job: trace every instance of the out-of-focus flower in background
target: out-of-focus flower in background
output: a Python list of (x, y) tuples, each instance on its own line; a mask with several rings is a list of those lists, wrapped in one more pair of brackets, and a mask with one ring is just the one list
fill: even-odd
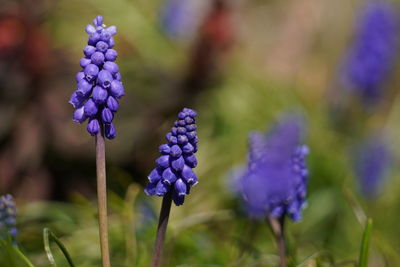
[(71, 95), (70, 102), (75, 109), (73, 116), (75, 122), (82, 123), (87, 119), (89, 119), (87, 130), (91, 135), (95, 135), (102, 130), (101, 124), (104, 125), (105, 135), (108, 139), (113, 139), (116, 135), (116, 130), (112, 122), (114, 118), (114, 113), (118, 111), (119, 106), (118, 99), (124, 95), (124, 88), (121, 81), (121, 76), (118, 65), (114, 62), (117, 57), (117, 52), (113, 49), (114, 45), (114, 40), (113, 36), (117, 31), (115, 26), (106, 27), (103, 23), (103, 16), (97, 16), (93, 21), (93, 25), (86, 25), (86, 31), (89, 35), (88, 45), (83, 50), (85, 57), (81, 58), (80, 63), (82, 71), (77, 73), (76, 77), (77, 85), (77, 90)]
[(388, 175), (392, 165), (392, 153), (388, 145), (388, 140), (381, 136), (372, 136), (365, 139), (354, 152), (354, 170), (360, 190), (363, 196), (368, 199), (372, 199), (377, 196), (385, 180)]
[(303, 127), (301, 118), (297, 116), (287, 115), (279, 120), (278, 122), (267, 135), (257, 132), (250, 135), (249, 142), (248, 166), (238, 184), (245, 200), (249, 214), (258, 217), (269, 215), (278, 218), (287, 215), (293, 220), (297, 221), (301, 219), (301, 213), (305, 203), (307, 185), (308, 171), (305, 161), (305, 157), (308, 153), (308, 149), (306, 145), (301, 145), (301, 141), (303, 133)]
[(1, 196), (0, 199), (0, 238), (5, 239), (6, 239), (8, 235), (11, 236), (13, 243), (16, 244), (17, 229), (16, 226), (16, 213), (17, 215), (14, 199), (11, 195), (7, 194), (8, 195)]
[(197, 175), (191, 170), (197, 166), (197, 160), (194, 154), (198, 149), (198, 139), (196, 131), (197, 126), (195, 120), (197, 114), (193, 109), (184, 108), (178, 115), (178, 119), (174, 124), (170, 132), (165, 136), (169, 144), (164, 144), (159, 147), (161, 155), (156, 161), (157, 167), (148, 175), (149, 183), (145, 190), (146, 194), (151, 195), (163, 196), (172, 190), (172, 197), (176, 205), (183, 205), (185, 196), (190, 193), (190, 188), (198, 183)]
[(342, 86), (359, 96), (366, 107), (374, 104), (383, 94), (382, 90), (395, 62), (395, 59), (398, 54), (399, 27), (400, 17), (397, 8), (388, 2), (384, 1), (369, 1), (362, 8), (357, 20), (353, 41), (343, 63), (341, 71), (341, 78)]
[(202, 19), (204, 15), (205, 8), (209, 1), (185, 0), (165, 0), (162, 5), (160, 13), (160, 22), (162, 30), (166, 34), (171, 38), (175, 40), (187, 40), (195, 36)]

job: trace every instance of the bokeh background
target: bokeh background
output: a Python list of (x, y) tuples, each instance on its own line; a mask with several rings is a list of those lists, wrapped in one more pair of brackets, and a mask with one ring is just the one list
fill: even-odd
[[(341, 0), (154, 0), (58, 0), (2, 0), (0, 15), (0, 194), (12, 193), (17, 200), (18, 244), (27, 257), (37, 266), (49, 266), (43, 247), (42, 229), (47, 226), (62, 240), (78, 266), (100, 266), (96, 209), (94, 139), (86, 131), (85, 126), (72, 122), (73, 109), (68, 101), (76, 86), (75, 77), (87, 38), (84, 28), (98, 13), (104, 16), (106, 25), (117, 25), (116, 48), (125, 90), (115, 121), (117, 138), (106, 143), (112, 266), (149, 266), (161, 199), (144, 195), (143, 189), (158, 153), (157, 149), (181, 108), (190, 107), (198, 111), (199, 164), (196, 170), (200, 181), (182, 207), (173, 207), (167, 238), (165, 266), (276, 266), (278, 260), (276, 244), (265, 222), (249, 219), (234, 188), (233, 177), (246, 162), (248, 133), (254, 130), (267, 130), (285, 112), (301, 113), (307, 124), (305, 143), (311, 150), (308, 160), (310, 172), (308, 203), (301, 222), (287, 224), (292, 266), (353, 266), (357, 259), (366, 218), (372, 218), (374, 223), (369, 266), (400, 266), (400, 186), (398, 161), (400, 125), (399, 84), (399, 1), (389, 1), (395, 20), (388, 31), (379, 17), (366, 28), (377, 26), (374, 38), (380, 40), (390, 34), (393, 45), (387, 47), (378, 40), (377, 63), (380, 67), (379, 53), (390, 54), (383, 61), (385, 73), (378, 87), (379, 94), (367, 100), (343, 78), (349, 55), (356, 45), (363, 13), (371, 1)], [(372, 152), (361, 149), (366, 140), (380, 139), (385, 147)], [(376, 178), (371, 192), (362, 189), (369, 174)], [(58, 266), (69, 266), (54, 246)], [(367, 77), (378, 71), (367, 68)], [(367, 167), (358, 172), (361, 160)], [(361, 61), (356, 70), (370, 63)], [(374, 42), (364, 37), (363, 42)]]

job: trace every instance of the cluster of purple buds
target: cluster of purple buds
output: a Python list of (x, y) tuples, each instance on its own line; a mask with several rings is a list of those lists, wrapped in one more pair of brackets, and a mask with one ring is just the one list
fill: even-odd
[(198, 183), (197, 175), (191, 170), (197, 166), (197, 160), (194, 154), (198, 149), (198, 138), (196, 132), (196, 125), (195, 118), (197, 114), (193, 109), (184, 108), (178, 115), (178, 119), (174, 124), (170, 132), (166, 134), (167, 144), (163, 144), (159, 148), (161, 156), (155, 160), (157, 167), (148, 175), (149, 183), (145, 189), (146, 194), (151, 195), (164, 196), (170, 191), (174, 202), (177, 206), (184, 204), (185, 195), (189, 194), (190, 188)]
[(124, 88), (122, 83), (118, 65), (114, 62), (117, 57), (117, 52), (113, 49), (114, 45), (114, 40), (113, 36), (116, 34), (117, 30), (115, 26), (106, 27), (103, 23), (103, 16), (97, 16), (93, 21), (93, 25), (86, 25), (86, 31), (89, 35), (88, 44), (83, 51), (85, 56), (80, 61), (81, 71), (76, 74), (77, 90), (71, 95), (70, 102), (75, 109), (73, 116), (75, 122), (82, 123), (88, 118), (87, 131), (94, 136), (104, 127), (105, 136), (109, 139), (115, 138), (116, 134), (116, 130), (112, 122), (114, 118), (114, 113), (118, 111), (119, 105), (118, 99), (124, 95)]
[(6, 239), (8, 235), (10, 235), (14, 244), (15, 244), (16, 241), (15, 241), (17, 233), (16, 222), (16, 208), (14, 200), (12, 196), (8, 194), (7, 195), (1, 196), (0, 199), (0, 238), (2, 239)]
[(300, 144), (301, 130), (301, 126), (299, 123), (299, 118), (293, 116), (282, 119), (271, 132), (267, 135), (257, 132), (252, 134), (249, 139), (249, 146), (248, 167), (240, 179), (238, 185), (247, 205), (248, 212), (253, 216), (258, 217), (270, 215), (277, 218), (287, 215), (294, 221), (300, 220), (302, 210), (306, 202), (306, 197), (308, 174), (305, 158), (308, 153), (308, 147)]

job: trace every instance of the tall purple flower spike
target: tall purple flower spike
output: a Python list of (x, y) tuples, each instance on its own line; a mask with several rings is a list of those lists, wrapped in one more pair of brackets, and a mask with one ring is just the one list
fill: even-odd
[(106, 27), (103, 23), (103, 16), (97, 16), (93, 21), (93, 25), (87, 25), (85, 31), (89, 35), (88, 44), (83, 50), (84, 56), (80, 61), (80, 65), (83, 69), (76, 74), (77, 90), (71, 95), (69, 103), (71, 103), (75, 109), (73, 116), (75, 122), (82, 123), (88, 119), (87, 131), (93, 136), (97, 134), (103, 126), (106, 138), (111, 139), (116, 138), (116, 130), (113, 124), (114, 114), (118, 110), (119, 106), (118, 100), (124, 95), (124, 88), (122, 83), (118, 65), (114, 62), (117, 57), (117, 52), (113, 49), (114, 45), (114, 40), (113, 36), (116, 34), (117, 30), (115, 26)]
[(365, 105), (372, 104), (382, 95), (382, 88), (385, 81), (393, 68), (395, 59), (398, 54), (399, 36), (399, 14), (395, 7), (389, 3), (384, 1), (370, 1), (364, 7), (359, 17), (354, 39), (343, 65), (342, 74), (343, 82), (345, 87), (351, 89), (360, 96)]
[(185, 196), (189, 194), (191, 187), (198, 183), (197, 175), (192, 171), (197, 165), (197, 160), (194, 154), (198, 149), (198, 138), (196, 132), (196, 125), (195, 118), (198, 114), (193, 110), (185, 107), (178, 115), (178, 119), (174, 124), (170, 131), (166, 135), (167, 144), (163, 144), (159, 148), (161, 156), (155, 160), (157, 167), (148, 175), (149, 183), (145, 189), (145, 193), (148, 195), (164, 196), (167, 192), (172, 191), (172, 196), (174, 203), (178, 206), (184, 203)]
[(16, 208), (14, 200), (12, 196), (8, 194), (7, 195), (1, 196), (0, 199), (0, 238), (2, 239), (6, 239), (8, 234), (10, 235), (14, 244), (16, 244), (15, 240), (17, 235), (16, 220)]
[(298, 117), (292, 116), (288, 116), (283, 118), (266, 136), (260, 132), (256, 132), (249, 136), (249, 144), (248, 167), (239, 181), (238, 185), (247, 205), (248, 211), (251, 215), (258, 217), (270, 215), (277, 218), (287, 215), (294, 221), (300, 220), (303, 207), (305, 207), (308, 172), (304, 157), (308, 154), (308, 148), (304, 145), (300, 145), (302, 128)]

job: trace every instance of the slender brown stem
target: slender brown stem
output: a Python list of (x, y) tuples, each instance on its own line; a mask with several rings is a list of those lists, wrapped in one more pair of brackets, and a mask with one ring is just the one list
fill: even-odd
[(152, 262), (152, 267), (159, 267), (161, 263), (162, 258), (163, 246), (165, 238), (169, 217), (171, 207), (172, 199), (171, 192), (168, 192), (164, 197), (162, 202), (162, 206), (160, 212), (159, 222), (158, 226), (156, 239), (153, 257)]
[(105, 145), (103, 127), (101, 129), (97, 135), (95, 140), (96, 146), (96, 158), (97, 180), (98, 209), (99, 228), (100, 242), (102, 261), (102, 267), (110, 267), (109, 249), (108, 240), (108, 232), (107, 209), (107, 202), (106, 179), (105, 154)]
[(281, 216), (281, 218), (277, 219), (271, 216), (270, 215), (267, 219), (271, 227), (273, 233), (277, 241), (279, 250), (280, 263), (279, 267), (287, 267), (286, 252), (286, 244), (284, 230), (284, 226), (285, 216)]

